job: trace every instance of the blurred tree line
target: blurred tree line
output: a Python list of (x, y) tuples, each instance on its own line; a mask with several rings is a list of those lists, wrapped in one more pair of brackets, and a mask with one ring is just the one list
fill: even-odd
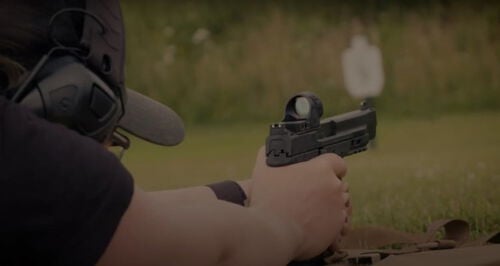
[(284, 1), (233, 1), (225, 0), (203, 1), (140, 1), (124, 0), (123, 5), (127, 30), (127, 85), (152, 96), (174, 108), (187, 122), (230, 122), (256, 120), (273, 121), (281, 118), (285, 102), (294, 93), (305, 90), (314, 91), (322, 98), (328, 115), (357, 107), (358, 101), (351, 99), (344, 88), (340, 58), (342, 51), (348, 47), (352, 34), (364, 34), (382, 50), (386, 83), (383, 92), (377, 101), (380, 114), (391, 116), (435, 116), (443, 113), (500, 110), (500, 1), (381, 1)]

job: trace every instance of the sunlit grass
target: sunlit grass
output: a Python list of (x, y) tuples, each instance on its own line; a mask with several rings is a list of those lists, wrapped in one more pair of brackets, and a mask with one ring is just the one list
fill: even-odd
[(423, 225), (432, 220), (444, 218), (462, 218), (472, 223), (472, 231), (486, 231), (500, 228), (500, 194), (497, 190), (500, 186), (500, 138), (497, 133), (500, 129), (500, 113), (483, 114), (440, 118), (430, 121), (402, 121), (385, 125), (381, 120), (379, 149), (373, 150), (365, 155), (350, 158), (350, 181), (353, 188), (352, 192), (357, 211), (353, 221), (358, 224), (377, 224), (388, 225), (407, 230), (421, 230)]
[[(390, 226), (405, 230), (420, 231), (429, 221), (444, 218), (461, 218), (471, 222), (473, 232), (480, 233), (500, 229), (500, 155), (500, 113), (483, 113), (477, 114), (437, 117), (431, 120), (380, 120), (376, 148), (347, 158), (349, 169), (348, 177), (355, 209), (353, 221), (355, 225), (377, 224)], [(185, 143), (173, 148), (163, 148), (136, 141), (124, 159), (125, 163), (135, 176), (137, 184), (149, 190), (157, 190), (204, 184), (225, 179), (242, 179), (250, 176), (257, 149), (264, 143), (269, 125), (261, 124), (243, 124), (236, 125), (209, 127), (188, 127)]]

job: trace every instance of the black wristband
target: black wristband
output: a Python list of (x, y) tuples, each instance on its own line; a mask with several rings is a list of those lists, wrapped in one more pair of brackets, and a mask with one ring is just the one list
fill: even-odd
[(219, 200), (223, 200), (243, 206), (245, 206), (245, 202), (247, 197), (244, 191), (241, 187), (237, 182), (228, 180), (229, 181), (224, 181), (207, 185), (211, 189), (213, 190), (216, 196)]

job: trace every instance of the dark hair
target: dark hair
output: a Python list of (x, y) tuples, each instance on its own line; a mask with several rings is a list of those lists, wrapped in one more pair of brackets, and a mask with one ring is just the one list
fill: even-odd
[(0, 95), (4, 94), (8, 90), (17, 86), (20, 81), (22, 77), (26, 71), (24, 67), (18, 63), (6, 57), (0, 55)]
[(63, 39), (69, 42), (75, 42), (79, 40), (79, 36), (77, 36), (81, 31), (82, 23), (80, 19), (76, 19), (69, 14), (62, 16), (57, 25), (57, 30), (52, 31), (48, 28), (50, 20), (55, 13), (65, 7), (84, 7), (84, 1), (80, 0), (0, 0), (0, 90), (10, 88), (18, 84), (20, 78), (25, 71), (31, 69), (50, 48), (54, 46), (51, 35), (57, 34), (57, 38)]

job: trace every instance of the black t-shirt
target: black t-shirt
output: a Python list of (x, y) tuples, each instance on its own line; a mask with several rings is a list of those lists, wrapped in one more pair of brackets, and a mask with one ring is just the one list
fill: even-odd
[(133, 193), (133, 182), (131, 176), (115, 156), (94, 140), (82, 136), (60, 125), (51, 123), (37, 117), (18, 105), (10, 103), (4, 98), (0, 96), (0, 265), (94, 265), (107, 247), (123, 214), (128, 207)]

